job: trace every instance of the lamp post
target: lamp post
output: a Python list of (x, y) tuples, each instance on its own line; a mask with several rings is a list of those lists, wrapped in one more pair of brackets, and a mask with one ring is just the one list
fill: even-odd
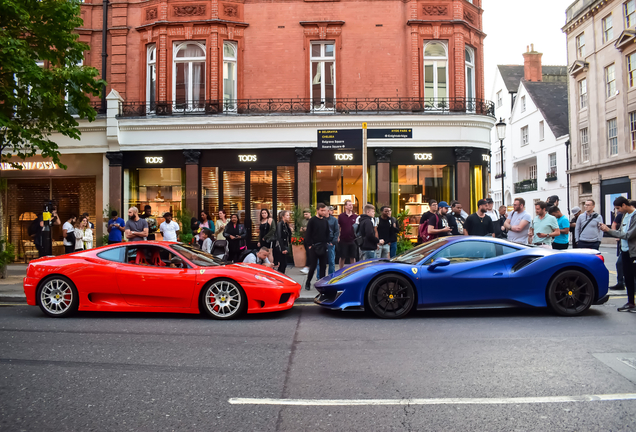
[(503, 150), (504, 152), (503, 143), (506, 133), (506, 124), (501, 117), (499, 121), (496, 125), (497, 135), (500, 142), (500, 149), (501, 171), (501, 175), (502, 197), (502, 205), (505, 205), (505, 195), (504, 178), (504, 174), (505, 170), (504, 163)]

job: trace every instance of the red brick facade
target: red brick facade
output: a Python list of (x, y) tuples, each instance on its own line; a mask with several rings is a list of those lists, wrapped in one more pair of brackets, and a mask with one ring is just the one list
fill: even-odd
[[(174, 42), (191, 40), (204, 42), (206, 49), (206, 99), (222, 99), (222, 81), (223, 41), (235, 41), (238, 46), (238, 98), (301, 98), (310, 96), (310, 42), (317, 40), (335, 40), (336, 62), (336, 98), (390, 97), (423, 97), (423, 49), (425, 41), (438, 40), (448, 44), (449, 97), (463, 98), (465, 94), (465, 74), (464, 47), (471, 46), (475, 53), (475, 76), (476, 98), (484, 98), (483, 63), (482, 0), (449, 0), (381, 1), (295, 0), (277, 1), (255, 0), (205, 0), (173, 1), (152, 0), (142, 3), (113, 1), (109, 7), (107, 92), (115, 88), (126, 101), (145, 101), (146, 45), (153, 43), (157, 46), (157, 101), (172, 101), (172, 59)], [(96, 0), (88, 0), (82, 6), (83, 28), (79, 29), (80, 39), (92, 47), (86, 56), (85, 63), (101, 70), (102, 4)]]

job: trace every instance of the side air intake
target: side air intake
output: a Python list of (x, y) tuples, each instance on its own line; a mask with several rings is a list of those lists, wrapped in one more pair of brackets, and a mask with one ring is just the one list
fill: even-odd
[(513, 273), (517, 272), (526, 267), (541, 258), (539, 257), (525, 257), (515, 264), (512, 268), (512, 273)]

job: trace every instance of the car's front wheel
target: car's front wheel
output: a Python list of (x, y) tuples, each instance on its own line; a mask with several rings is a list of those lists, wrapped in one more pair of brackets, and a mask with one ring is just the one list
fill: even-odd
[(78, 309), (79, 301), (77, 290), (71, 280), (63, 276), (56, 275), (46, 278), (40, 285), (36, 294), (36, 299), (39, 306), (43, 313), (50, 317), (55, 317), (57, 318), (66, 317), (74, 313)]
[(201, 299), (200, 297), (201, 308), (206, 314), (215, 319), (226, 320), (235, 318), (239, 316), (245, 311), (247, 304), (247, 299), (244, 291), (240, 285), (234, 281), (229, 279), (216, 279), (208, 284), (201, 292)]
[(561, 316), (576, 316), (581, 314), (587, 310), (592, 304), (594, 300), (594, 285), (588, 276), (581, 272), (576, 270), (567, 270), (556, 275), (549, 285), (547, 294), (549, 307)]
[(380, 318), (402, 318), (409, 314), (415, 303), (415, 292), (412, 286), (408, 280), (402, 276), (394, 274), (389, 274), (378, 277), (371, 285), (367, 293), (367, 302), (372, 312)]

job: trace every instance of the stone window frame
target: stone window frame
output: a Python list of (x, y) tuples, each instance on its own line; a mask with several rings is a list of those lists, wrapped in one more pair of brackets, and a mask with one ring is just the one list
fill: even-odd
[[(442, 98), (450, 98), (450, 70), (449, 46), (449, 42), (445, 40), (438, 40), (425, 40), (423, 44), (422, 59), (423, 66), (422, 70), (424, 75), (422, 79), (424, 94), (424, 98), (426, 98), (426, 83), (425, 70), (426, 60), (435, 62), (433, 69), (434, 76), (433, 79), (433, 98), (435, 99), (440, 98), (438, 91), (439, 83), (438, 70), (437, 61), (445, 61), (446, 79), (446, 95)], [(426, 47), (429, 45), (434, 43), (442, 45), (445, 52), (445, 57), (435, 56), (426, 57)]]
[(580, 138), (580, 161), (583, 163), (589, 162), (590, 158), (589, 136), (589, 132), (588, 127), (580, 128), (579, 134)]
[[(202, 110), (205, 102), (205, 96), (208, 85), (208, 57), (206, 49), (206, 40), (197, 41), (199, 40), (175, 40), (172, 44), (172, 95), (173, 103), (177, 104), (176, 95), (177, 65), (179, 63), (203, 63), (204, 67), (204, 99), (197, 102), (202, 108), (194, 107), (193, 110)], [(197, 45), (203, 52), (203, 57), (185, 57), (177, 59), (177, 55), (186, 45)], [(194, 105), (194, 100), (189, 101), (186, 99), (186, 105)], [(189, 69), (191, 72), (191, 67)]]
[(612, 13), (610, 13), (602, 19), (602, 41), (604, 44), (609, 42), (614, 38), (613, 29), (613, 20)]
[(583, 110), (583, 109), (587, 108), (588, 104), (587, 83), (587, 79), (586, 77), (578, 81), (579, 104), (579, 110)]
[(619, 155), (618, 142), (618, 134), (617, 117), (607, 120), (607, 139), (609, 154), (610, 157)]
[(575, 39), (576, 47), (577, 58), (582, 59), (586, 58), (585, 57), (585, 32), (583, 32), (578, 35), (577, 35)]
[(604, 68), (604, 75), (606, 91), (606, 99), (609, 99), (616, 96), (616, 82), (615, 67), (615, 63), (612, 63)]

